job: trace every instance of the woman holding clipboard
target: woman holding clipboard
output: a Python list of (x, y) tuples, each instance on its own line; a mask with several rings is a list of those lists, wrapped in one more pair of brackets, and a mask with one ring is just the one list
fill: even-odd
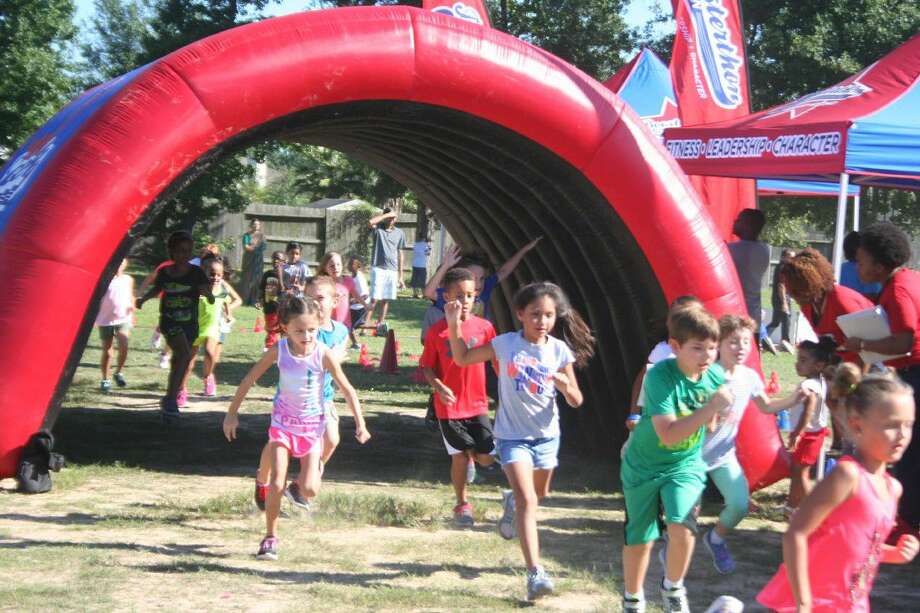
[[(885, 361), (885, 365), (897, 370), (898, 376), (914, 389), (914, 403), (920, 401), (920, 273), (905, 267), (911, 256), (910, 240), (902, 230), (890, 223), (877, 223), (861, 232), (860, 245), (857, 251), (857, 270), (861, 281), (865, 283), (883, 283), (877, 303), (885, 310), (891, 332), (890, 336), (874, 340), (847, 338), (846, 346), (849, 351), (869, 351), (897, 357)], [(889, 540), (905, 533), (917, 534), (920, 526), (920, 423), (915, 421), (913, 428), (913, 440), (896, 466), (895, 474), (905, 490), (900, 501), (898, 523)]]

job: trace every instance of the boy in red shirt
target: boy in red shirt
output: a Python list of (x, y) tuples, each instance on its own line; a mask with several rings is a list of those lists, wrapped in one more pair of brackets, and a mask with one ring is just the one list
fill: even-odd
[[(484, 362), (461, 368), (452, 360), (446, 320), (442, 319), (429, 328), (424, 340), (424, 348), (420, 363), (424, 376), (434, 390), (435, 408), (445, 446), (451, 458), (451, 479), (457, 499), (454, 515), (458, 525), (468, 527), (474, 525), (473, 510), (466, 497), (467, 481), (467, 466), (471, 457), (485, 467), (495, 460), (490, 454), (494, 448), (492, 428), (488, 415), (488, 399), (486, 391)], [(453, 268), (445, 274), (442, 283), (446, 302), (458, 301), (461, 305), (460, 330), (463, 341), (471, 348), (487, 344), (496, 336), (491, 323), (470, 313), (476, 298), (475, 276), (466, 268)]]

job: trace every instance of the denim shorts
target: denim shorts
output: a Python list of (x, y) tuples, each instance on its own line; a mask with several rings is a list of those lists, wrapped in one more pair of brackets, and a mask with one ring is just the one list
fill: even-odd
[(495, 439), (496, 447), (501, 465), (517, 462), (526, 462), (530, 464), (536, 469), (542, 469), (547, 470), (555, 468), (558, 464), (558, 454), (560, 443), (560, 436), (546, 438), (528, 439)]

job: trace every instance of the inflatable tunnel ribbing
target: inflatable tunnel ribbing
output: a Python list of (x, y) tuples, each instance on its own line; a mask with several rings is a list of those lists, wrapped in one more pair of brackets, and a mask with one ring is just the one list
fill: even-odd
[[(41, 425), (51, 425), (90, 332), (96, 302), (135, 235), (163, 201), (218, 157), (271, 137), (329, 146), (366, 161), (402, 181), (422, 198), (464, 248), (478, 248), (500, 263), (536, 234), (547, 237), (516, 272), (517, 283), (549, 277), (564, 286), (597, 333), (600, 348), (584, 379), (588, 394), (585, 429), (599, 440), (620, 437), (629, 386), (650, 345), (649, 321), (662, 316), (670, 298), (694, 292), (716, 313), (743, 311), (737, 279), (721, 240), (679, 169), (616, 96), (563, 61), (498, 31), (406, 6), (323, 10), (263, 21), (209, 37), (82, 96), (62, 111), (17, 152), (0, 174), (0, 273), (10, 288), (0, 304), (0, 346), (17, 348), (0, 354), (0, 424), (0, 476), (12, 475), (22, 445)], [(745, 463), (752, 480), (776, 472), (778, 440), (765, 440)], [(499, 324), (509, 329), (513, 323), (501, 312)], [(21, 342), (26, 321), (31, 339)]]

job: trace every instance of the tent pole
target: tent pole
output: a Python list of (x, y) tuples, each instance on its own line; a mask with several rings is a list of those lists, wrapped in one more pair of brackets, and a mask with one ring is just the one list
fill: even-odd
[(849, 180), (849, 174), (845, 172), (840, 175), (837, 212), (835, 231), (835, 238), (833, 248), (833, 266), (835, 279), (839, 280), (842, 262), (842, 246), (844, 234)]
[(854, 197), (853, 206), (853, 214), (852, 227), (853, 231), (858, 231), (860, 224), (859, 219), (860, 215), (861, 195), (861, 187), (860, 190)]

